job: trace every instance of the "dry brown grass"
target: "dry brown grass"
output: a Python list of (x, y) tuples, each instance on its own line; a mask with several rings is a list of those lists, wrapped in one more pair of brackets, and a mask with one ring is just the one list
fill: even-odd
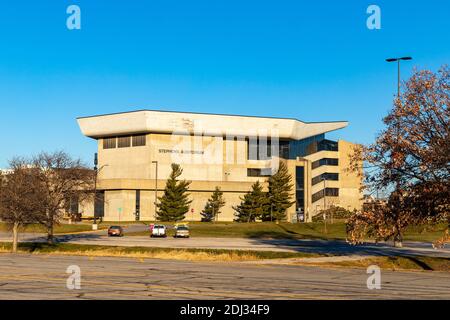
[[(31, 246), (34, 244), (21, 244), (17, 253), (30, 254), (55, 255), (69, 255), (93, 257), (121, 257), (141, 259), (161, 259), (174, 260), (197, 261), (211, 261), (230, 262), (253, 261), (271, 258), (280, 258), (281, 253), (269, 252), (246, 251), (228, 250), (212, 250), (190, 249), (143, 248), (117, 247), (59, 244), (52, 247), (42, 244)], [(11, 244), (0, 244), (0, 253), (11, 253)]]
[(37, 251), (32, 254), (61, 255), (70, 255), (94, 257), (121, 257), (141, 259), (157, 259), (174, 260), (197, 261), (219, 261), (223, 262), (244, 261), (258, 260), (258, 257), (252, 254), (236, 255), (232, 253), (218, 254), (213, 254), (205, 252), (188, 252), (180, 250), (181, 251), (159, 252), (132, 252), (132, 253), (109, 250), (101, 251), (89, 250), (87, 251), (57, 252), (52, 252), (50, 253)]

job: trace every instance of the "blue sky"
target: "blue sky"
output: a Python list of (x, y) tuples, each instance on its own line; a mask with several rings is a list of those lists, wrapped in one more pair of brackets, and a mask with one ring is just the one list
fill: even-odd
[[(383, 61), (386, 57), (408, 55), (414, 56), (414, 61), (404, 63), (403, 78), (407, 78), (413, 67), (436, 69), (442, 64), (450, 62), (450, 2), (442, 0), (415, 1), (397, 0), (312, 1), (194, 0), (187, 1), (149, 0), (120, 1), (92, 0), (27, 1), (17, 0), (3, 3), (0, 12), (0, 131), (3, 143), (0, 150), (0, 167), (6, 167), (8, 159), (16, 155), (29, 155), (44, 150), (63, 149), (90, 162), (96, 143), (80, 134), (75, 117), (147, 108), (169, 110), (288, 117), (293, 117), (306, 121), (349, 120), (351, 126), (329, 136), (365, 143), (370, 142), (382, 127), (381, 119), (390, 107), (396, 88), (396, 66)], [(73, 3), (79, 5), (82, 12), (82, 29), (71, 31), (66, 28), (66, 8)], [(379, 4), (382, 14), (382, 29), (374, 31), (366, 28), (366, 9), (371, 4)]]

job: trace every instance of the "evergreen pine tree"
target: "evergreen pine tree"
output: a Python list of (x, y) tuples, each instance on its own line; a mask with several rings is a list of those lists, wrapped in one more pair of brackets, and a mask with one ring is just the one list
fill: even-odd
[(191, 182), (185, 180), (179, 181), (178, 178), (183, 171), (179, 164), (172, 164), (172, 171), (168, 180), (167, 181), (163, 196), (159, 197), (159, 202), (157, 205), (157, 220), (162, 221), (180, 221), (184, 219), (186, 214), (189, 210), (189, 206), (192, 201), (188, 199), (189, 195), (187, 192)]
[(217, 188), (216, 186), (215, 190), (212, 195), (208, 200), (203, 211), (201, 212), (202, 218), (202, 222), (208, 222), (215, 221), (220, 213), (221, 213), (220, 209), (225, 205), (225, 201), (223, 198), (223, 193), (218, 186)]
[(263, 215), (262, 218), (263, 221), (280, 221), (286, 219), (286, 210), (296, 203), (296, 201), (292, 201), (293, 197), (292, 191), (294, 186), (292, 183), (292, 177), (289, 173), (286, 165), (284, 162), (280, 162), (279, 168), (277, 172), (268, 179), (268, 192), (267, 197), (269, 202)]
[(245, 194), (243, 198), (241, 198), (241, 204), (232, 208), (236, 211), (235, 216), (236, 216), (235, 221), (240, 222), (253, 222), (257, 219), (262, 217), (263, 214), (266, 209), (265, 208), (268, 204), (268, 202), (266, 194), (263, 190), (262, 186), (258, 181), (252, 185), (252, 190)]

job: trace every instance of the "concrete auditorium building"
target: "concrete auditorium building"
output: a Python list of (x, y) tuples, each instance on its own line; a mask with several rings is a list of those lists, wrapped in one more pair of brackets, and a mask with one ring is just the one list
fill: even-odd
[(332, 141), (325, 138), (326, 133), (344, 128), (349, 124), (345, 121), (333, 122), (307, 123), (296, 119), (144, 110), (138, 111), (77, 118), (82, 134), (98, 141), (98, 170), (97, 191), (99, 195), (95, 205), (84, 205), (80, 210), (84, 217), (94, 216), (103, 217), (103, 221), (155, 221), (155, 197), (162, 194), (173, 163), (179, 163), (183, 169), (182, 179), (192, 180), (189, 191), (192, 202), (186, 220), (199, 221), (201, 212), (216, 186), (223, 191), (226, 204), (218, 218), (219, 221), (234, 221), (234, 211), (232, 207), (240, 203), (240, 197), (250, 190), (253, 183), (259, 180), (266, 187), (267, 177), (277, 170), (280, 162), (285, 162), (292, 177), (296, 202), (287, 212), (288, 220), (293, 222), (302, 216), (308, 221), (320, 211), (333, 205), (352, 210), (362, 208), (361, 179), (357, 174), (348, 171), (349, 160), (354, 144), (342, 140)]

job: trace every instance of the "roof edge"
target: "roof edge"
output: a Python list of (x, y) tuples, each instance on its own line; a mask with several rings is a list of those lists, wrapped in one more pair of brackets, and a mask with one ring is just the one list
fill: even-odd
[(75, 118), (78, 120), (100, 117), (117, 115), (133, 113), (144, 112), (150, 112), (173, 113), (181, 113), (203, 115), (225, 116), (228, 117), (243, 117), (252, 118), (269, 119), (292, 120), (300, 122), (306, 124), (310, 124), (333, 123), (340, 123), (345, 122), (348, 124), (350, 122), (345, 120), (331, 121), (322, 121), (308, 122), (300, 120), (296, 118), (287, 117), (259, 116), (242, 115), (234, 114), (207, 113), (203, 112), (197, 112), (177, 111), (165, 110), (143, 109), (136, 110), (120, 112), (103, 114), (89, 116), (84, 116)]

